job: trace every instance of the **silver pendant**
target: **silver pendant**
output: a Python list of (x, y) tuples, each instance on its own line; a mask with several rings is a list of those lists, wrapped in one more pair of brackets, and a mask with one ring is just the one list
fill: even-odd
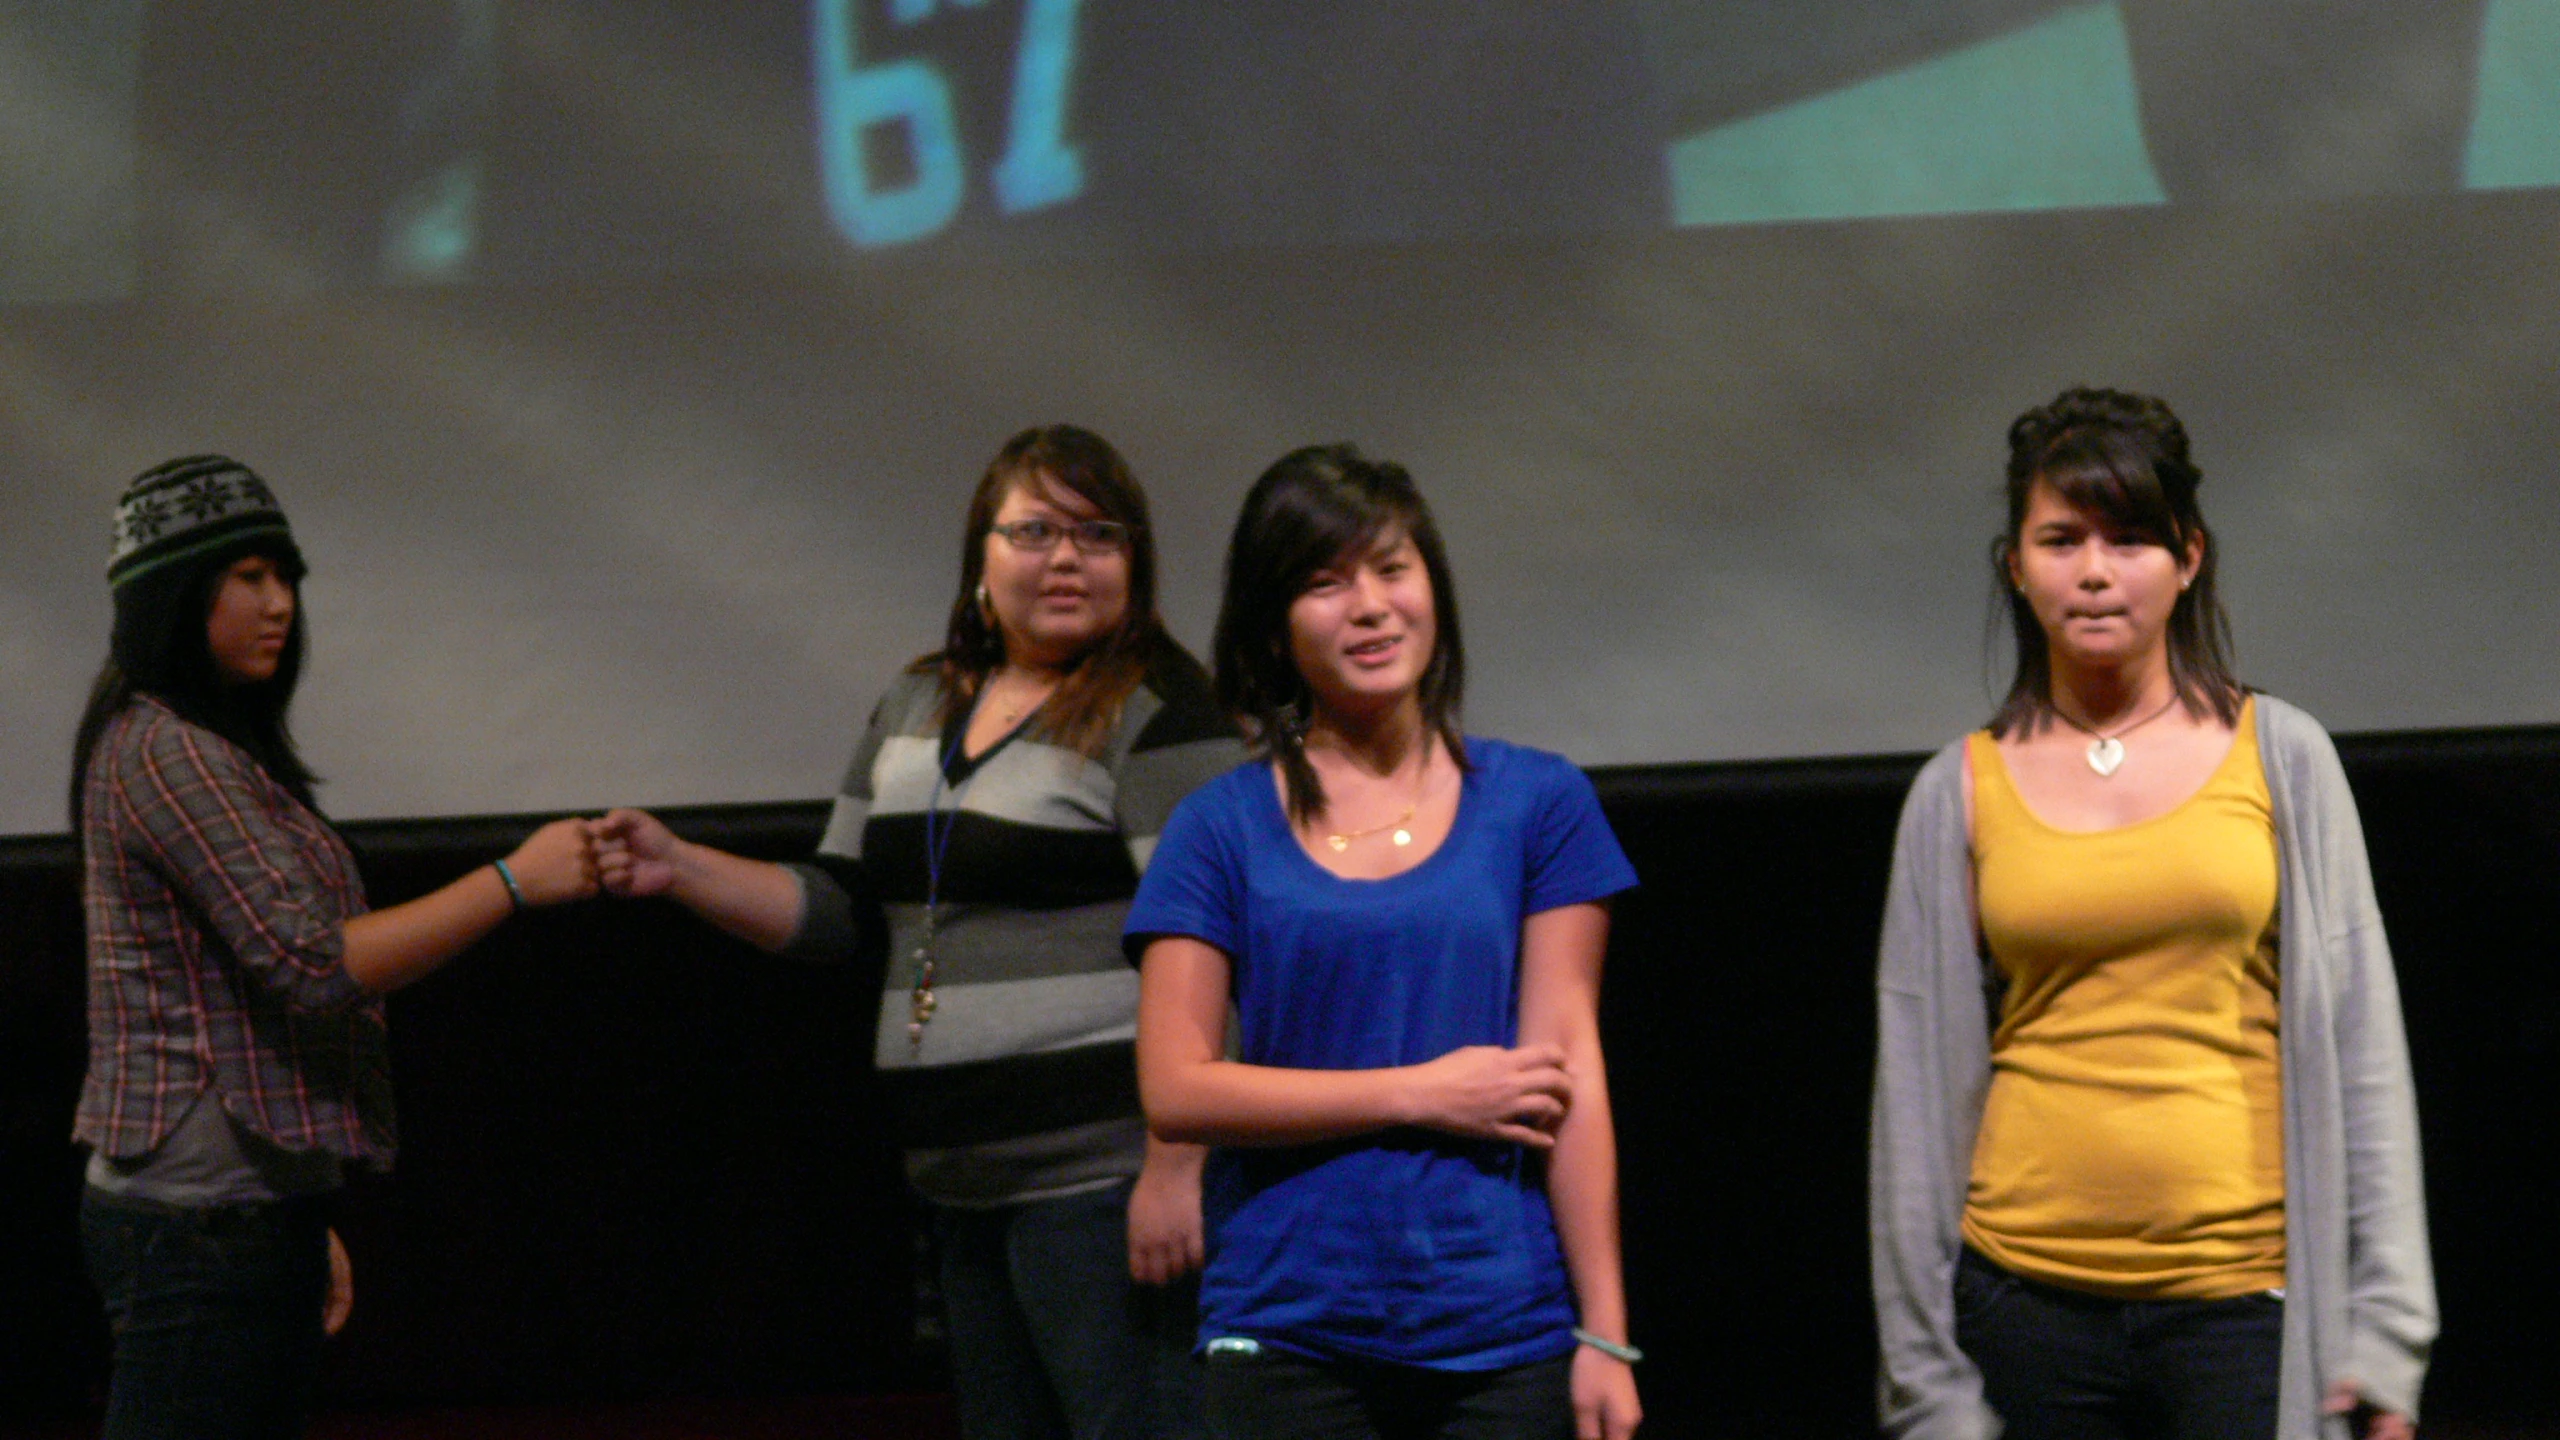
[(2111, 777), (2122, 764), (2126, 751), (2121, 739), (2113, 737), (2101, 737), (2092, 741), (2087, 748), (2086, 758), (2090, 768), (2102, 777)]

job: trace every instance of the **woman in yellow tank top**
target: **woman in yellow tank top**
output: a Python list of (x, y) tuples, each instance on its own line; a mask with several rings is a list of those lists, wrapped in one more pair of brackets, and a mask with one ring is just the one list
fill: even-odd
[[(1877, 1123), (1878, 1284), (1888, 1428), (1898, 1434), (1989, 1435), (1994, 1415), (2008, 1439), (2243, 1440), (2323, 1433), (2406, 1440), (2415, 1398), (2367, 1382), (2347, 1358), (2310, 1356), (2305, 1323), (2288, 1324), (2287, 1112), (2279, 902), (2286, 889), (2278, 810), (2260, 744), (2262, 702), (2237, 683), (2184, 427), (2154, 398), (2075, 388), (2011, 426), (2007, 527), (1994, 552), (2017, 644), (2017, 676), (1993, 721), (1941, 760), (1961, 794), (1962, 900), (1988, 988), (1988, 1076), (1971, 1076), (1940, 1150), (1948, 1209), (1942, 1269), (1915, 1265), (1896, 1224), (1929, 1202), (1908, 1135), (1888, 1133), (1888, 1116), (1914, 1114), (1928, 1047), (1896, 1043), (1896, 916), (1888, 919)], [(1897, 847), (1897, 903), (1926, 866), (1913, 816), (1932, 780), (1924, 773)], [(1915, 1302), (1897, 1287), (1950, 1270), (1952, 1306)], [(2295, 1365), (2317, 1363), (2319, 1404), (2281, 1400)], [(1924, 1320), (1950, 1314), (1955, 1354), (1931, 1355)], [(2395, 1004), (2379, 1007), (2398, 1046)]]

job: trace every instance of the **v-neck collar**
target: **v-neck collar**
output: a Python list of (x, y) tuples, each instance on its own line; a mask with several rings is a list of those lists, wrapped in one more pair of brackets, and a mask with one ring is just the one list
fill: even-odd
[(990, 760), (1021, 736), (1042, 713), (1046, 702), (1034, 706), (1012, 727), (976, 756), (965, 755), (965, 736), (978, 702), (974, 697), (970, 704), (945, 721), (939, 737), (940, 766), (945, 782), (955, 787), (964, 783)]

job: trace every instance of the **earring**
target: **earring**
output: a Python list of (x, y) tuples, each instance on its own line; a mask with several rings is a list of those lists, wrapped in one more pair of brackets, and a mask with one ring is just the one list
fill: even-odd
[(974, 602), (983, 620), (992, 626), (995, 618), (988, 589), (982, 580), (976, 587), (974, 593)]

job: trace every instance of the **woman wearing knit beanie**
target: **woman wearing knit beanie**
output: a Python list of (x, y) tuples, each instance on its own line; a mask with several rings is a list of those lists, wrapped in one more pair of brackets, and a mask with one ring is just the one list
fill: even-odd
[(196, 1439), (300, 1434), (316, 1372), (331, 1265), (325, 1206), (348, 1164), (387, 1168), (395, 1143), (381, 995), (429, 973), (522, 908), (584, 898), (598, 886), (588, 826), (573, 819), (545, 825), (512, 854), (418, 900), (369, 914), (352, 853), (313, 805), (313, 776), (295, 751), (285, 720), (305, 648), (298, 588), (305, 564), (268, 486), (236, 461), (204, 454), (171, 461), (142, 474), (119, 500), (109, 577), (116, 604), (111, 649), (77, 733), (69, 808), (83, 847), (91, 1052), (74, 1137), (91, 1148), (81, 1216), (84, 1251), (116, 1338), (105, 1437), (181, 1435)]

